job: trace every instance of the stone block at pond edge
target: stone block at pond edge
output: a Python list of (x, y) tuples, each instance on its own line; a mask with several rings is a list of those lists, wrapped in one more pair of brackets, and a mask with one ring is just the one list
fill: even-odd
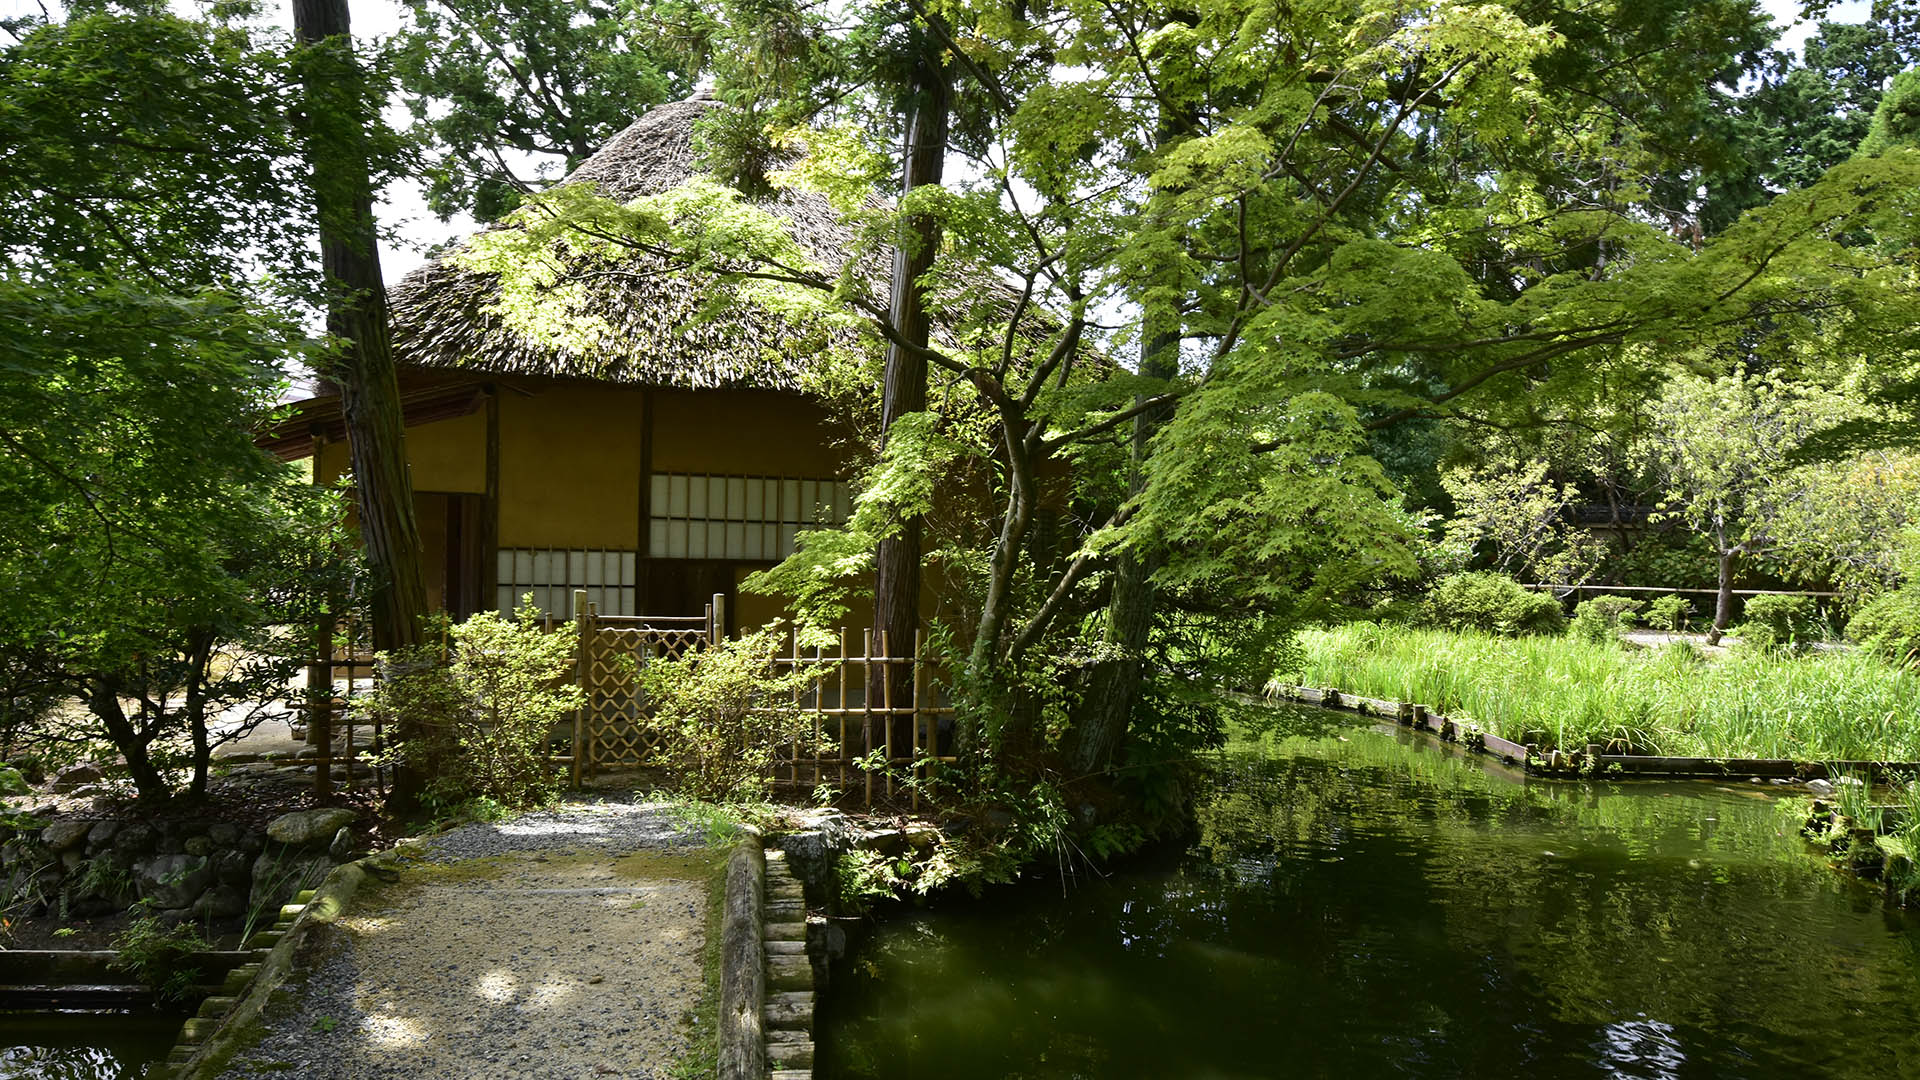
[(138, 865), (135, 870), (135, 879), (141, 898), (162, 909), (186, 908), (202, 895), (214, 881), (214, 870), (207, 859), (183, 854), (169, 854), (154, 857)]
[(49, 851), (57, 853), (64, 852), (83, 842), (96, 823), (92, 821), (82, 820), (68, 820), (51, 823), (41, 832), (41, 839)]
[(277, 818), (268, 825), (267, 834), (271, 840), (294, 847), (324, 850), (331, 844), (338, 830), (351, 825), (357, 815), (353, 811), (339, 808), (323, 808), (290, 813)]

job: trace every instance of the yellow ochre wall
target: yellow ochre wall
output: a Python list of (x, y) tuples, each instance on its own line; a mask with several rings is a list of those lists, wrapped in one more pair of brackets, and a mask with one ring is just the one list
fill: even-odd
[[(525, 394), (506, 388), (500, 392), (500, 546), (632, 549), (638, 544), (644, 395), (643, 390), (557, 383)], [(797, 396), (765, 391), (655, 391), (654, 396), (653, 472), (829, 478), (844, 475), (843, 456), (830, 445), (837, 432), (815, 403)]]
[(498, 543), (503, 547), (634, 549), (638, 528), (640, 472), (641, 397), (638, 392), (580, 385), (553, 385), (525, 394), (508, 387), (500, 390), (500, 502)]
[(793, 395), (767, 391), (707, 391), (655, 390), (653, 470), (662, 473), (701, 473), (715, 475), (765, 475), (807, 478), (833, 478), (846, 476), (846, 456), (833, 444), (846, 436), (813, 401)]
[[(421, 491), (485, 494), (485, 462), (486, 418), (483, 410), (457, 418), (407, 427), (405, 437), (413, 489)], [(323, 447), (316, 482), (330, 483), (350, 469), (349, 449), (345, 442), (332, 442)]]

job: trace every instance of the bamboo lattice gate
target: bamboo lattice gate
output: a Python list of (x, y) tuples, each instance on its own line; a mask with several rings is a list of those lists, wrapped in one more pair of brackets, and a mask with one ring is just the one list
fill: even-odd
[[(955, 712), (942, 692), (935, 665), (926, 658), (922, 635), (916, 634), (912, 650), (895, 656), (885, 633), (862, 632), (858, 652), (844, 629), (835, 648), (803, 649), (791, 639), (786, 654), (768, 659), (771, 674), (803, 670), (812, 676), (791, 700), (809, 720), (812, 738), (775, 748), (774, 783), (803, 791), (829, 784), (844, 796), (856, 794), (868, 805), (907, 792), (918, 806), (921, 785), (908, 782), (935, 763), (953, 763), (951, 720)], [(604, 616), (577, 591), (578, 678), (586, 697), (574, 720), (572, 764), (574, 782), (606, 770), (654, 764), (662, 736), (648, 728), (648, 705), (632, 674), (638, 667), (659, 658), (681, 658), (725, 637), (724, 597), (716, 595), (703, 617)], [(894, 701), (895, 674), (904, 668), (911, 672), (909, 700)], [(883, 687), (878, 700), (870, 700), (869, 684)]]

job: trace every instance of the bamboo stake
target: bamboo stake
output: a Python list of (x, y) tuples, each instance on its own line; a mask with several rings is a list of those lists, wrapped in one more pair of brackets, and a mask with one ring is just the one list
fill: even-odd
[(589, 772), (586, 758), (586, 714), (591, 705), (594, 690), (591, 678), (591, 619), (585, 600), (585, 590), (577, 590), (574, 595), (577, 640), (576, 679), (582, 691), (582, 700), (574, 711), (572, 730), (572, 760), (570, 764), (570, 778), (572, 786), (578, 789)]
[(836, 756), (839, 789), (844, 792), (847, 786), (846, 763), (849, 743), (846, 730), (848, 706), (847, 699), (847, 661), (848, 631), (843, 626), (839, 633), (839, 659), (838, 664), (839, 686), (839, 707), (834, 711), (839, 718), (839, 733)]
[[(923, 666), (920, 659), (923, 651), (924, 632), (916, 628), (911, 660), (912, 682), (912, 710), (910, 734), (910, 748), (913, 761), (910, 767), (917, 771), (921, 769), (920, 760), (921, 737), (920, 728), (921, 719)], [(912, 805), (915, 810), (919, 810), (922, 784), (915, 784), (912, 794)], [(928, 734), (929, 741), (933, 735), (930, 724)], [(921, 780), (925, 780), (925, 773), (921, 771)]]
[[(798, 725), (795, 725), (792, 752), (790, 760), (790, 782), (797, 786), (800, 778), (800, 738)], [(801, 669), (797, 631), (789, 631), (792, 644), (792, 673), (798, 673)], [(796, 711), (800, 709), (803, 690), (797, 683), (792, 692), (793, 706)], [(772, 670), (772, 663), (770, 659), (770, 674)]]
[[(894, 714), (891, 681), (892, 656), (889, 632), (883, 629), (878, 632), (879, 649), (883, 657), (882, 666), (883, 713), (885, 758), (885, 791), (890, 801), (894, 795), (894, 775), (893, 771), (894, 753), (893, 726)], [(868, 687), (872, 685), (869, 675)]]
[[(871, 710), (872, 705), (870, 691), (874, 631), (870, 628), (863, 631), (861, 686), (863, 690), (861, 711), (862, 757), (870, 755), (872, 749)], [(865, 805), (872, 807), (874, 790), (873, 773), (871, 769), (863, 769)]]

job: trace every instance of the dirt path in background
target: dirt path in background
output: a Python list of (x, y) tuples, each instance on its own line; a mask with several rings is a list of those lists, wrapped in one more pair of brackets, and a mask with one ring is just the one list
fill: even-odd
[(609, 803), (566, 807), (499, 825), (466, 827), (435, 840), (432, 860), (402, 870), (398, 882), (367, 890), (303, 962), (307, 977), (290, 982), (287, 999), (269, 1008), (262, 1041), (238, 1055), (223, 1077), (331, 1080), (435, 1080), (439, 1078), (663, 1078), (688, 1047), (694, 1011), (706, 990), (702, 963), (711, 895), (721, 856), (702, 848), (656, 806)]

